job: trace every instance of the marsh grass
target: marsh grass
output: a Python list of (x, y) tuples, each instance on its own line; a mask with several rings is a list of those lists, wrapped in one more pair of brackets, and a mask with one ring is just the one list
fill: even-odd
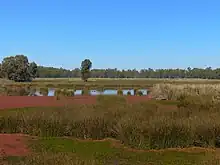
[(141, 79), (103, 79), (105, 78), (98, 79), (100, 78), (94, 79), (90, 79), (88, 83), (87, 81), (86, 83), (79, 79), (71, 78), (60, 78), (56, 79), (50, 78), (48, 78), (43, 79), (35, 79), (33, 82), (17, 83), (10, 81), (6, 83), (0, 83), (1, 84), (8, 86), (15, 86), (15, 85), (19, 86), (30, 85), (32, 86), (46, 88), (44, 87), (51, 88), (67, 88), (78, 89), (82, 89), (86, 86), (92, 89), (97, 89), (101, 88), (106, 89), (115, 89), (119, 88), (124, 89), (137, 88), (141, 89), (150, 88), (154, 85), (157, 84), (162, 84), (166, 83), (169, 84), (182, 85), (186, 84), (197, 85), (204, 85), (202, 84), (211, 85), (219, 85), (220, 81), (218, 80), (214, 80), (194, 79), (152, 79), (154, 78), (148, 79), (143, 78)]
[(122, 96), (123, 94), (123, 90), (119, 88), (117, 91), (117, 95)]
[(99, 96), (97, 99), (98, 103), (95, 105), (78, 105), (47, 109), (40, 109), (33, 111), (17, 111), (2, 113), (2, 118), (0, 122), (0, 132), (13, 133), (22, 133), (39, 136), (56, 137), (69, 136), (82, 139), (93, 139), (114, 138), (119, 140), (124, 144), (134, 148), (145, 149), (155, 149), (179, 147), (201, 146), (202, 147), (220, 147), (220, 114), (219, 110), (220, 106), (219, 102), (213, 102), (213, 100), (206, 98), (206, 100), (197, 96), (197, 98), (184, 97), (175, 103), (177, 105), (166, 104), (166, 101), (150, 101), (133, 104), (127, 104), (126, 100), (121, 96)]
[(25, 96), (29, 95), (31, 89), (30, 86), (6, 86), (2, 85), (0, 88), (0, 94), (3, 96)]
[(73, 154), (63, 153), (59, 153), (55, 154), (51, 153), (47, 153), (43, 152), (45, 153), (34, 154), (36, 155), (21, 158), (19, 157), (12, 157), (7, 159), (2, 165), (96, 165), (94, 160), (84, 160), (77, 157)]
[(66, 93), (65, 95), (69, 97), (72, 96), (74, 96), (74, 90), (70, 89), (68, 89), (67, 88)]
[(82, 90), (82, 95), (90, 95), (90, 92), (89, 87), (84, 87)]
[(213, 151), (206, 150), (196, 151), (195, 152), (191, 151), (184, 150), (180, 151), (173, 149), (174, 150), (152, 151), (139, 151), (129, 150), (113, 143), (113, 140), (92, 141), (86, 140), (86, 141), (69, 138), (54, 138), (39, 138), (32, 141), (31, 147), (35, 154), (27, 157), (21, 158), (8, 158), (9, 164), (18, 165), (40, 165), (44, 164), (51, 165), (87, 165), (127, 165), (143, 165), (147, 164), (160, 165), (172, 165), (176, 164), (181, 165), (205, 165), (205, 163), (208, 165), (216, 165), (213, 160), (217, 160)]
[(34, 87), (30, 87), (30, 91), (29, 89), (31, 95), (36, 93), (37, 89)]
[[(32, 156), (17, 160), (9, 160), (7, 164), (14, 165), (39, 165), (43, 164), (52, 165), (104, 165), (143, 165), (147, 164), (160, 165), (219, 165), (219, 158), (212, 153), (196, 152), (198, 153), (179, 152), (176, 150), (165, 150), (168, 148), (185, 148), (194, 146), (211, 148), (220, 147), (220, 103), (211, 97), (200, 95), (192, 96), (181, 95), (174, 101), (167, 100), (161, 101), (154, 100), (133, 104), (128, 104), (124, 96), (101, 96), (97, 96), (97, 105), (80, 105), (52, 108), (32, 108), (16, 109), (0, 112), (0, 133), (22, 133), (40, 137), (33, 142), (31, 146), (37, 153)], [(91, 141), (91, 139), (96, 140), (100, 140), (109, 138), (118, 139), (120, 143), (130, 148), (150, 150), (148, 149), (165, 149), (164, 152), (159, 151), (151, 152), (136, 152), (112, 146), (108, 141)], [(73, 140), (76, 138), (82, 140)]]
[(39, 90), (42, 95), (44, 96), (48, 96), (49, 90), (48, 88), (40, 88)]
[(54, 95), (57, 96), (59, 96), (61, 94), (61, 90), (56, 88), (55, 91)]
[(129, 153), (131, 154), (117, 152), (109, 154), (108, 155), (104, 152), (98, 156), (94, 154), (94, 158), (83, 158), (72, 153), (50, 153), (44, 152), (36, 155), (23, 158), (14, 158), (2, 164), (4, 165), (144, 165), (148, 164), (153, 165), (219, 165), (219, 160), (215, 159), (211, 160), (210, 156), (207, 156), (202, 153), (196, 153), (198, 154), (191, 153), (187, 153), (169, 152), (161, 154), (155, 153), (149, 153), (141, 154)]
[(155, 85), (154, 85), (151, 91), (151, 95), (155, 98), (161, 97), (166, 99), (169, 100), (176, 100), (180, 97), (184, 95), (187, 96), (208, 96), (216, 99), (220, 99), (220, 85), (218, 84), (201, 84), (197, 85), (193, 84), (184, 84), (180, 85), (170, 84), (157, 84)]

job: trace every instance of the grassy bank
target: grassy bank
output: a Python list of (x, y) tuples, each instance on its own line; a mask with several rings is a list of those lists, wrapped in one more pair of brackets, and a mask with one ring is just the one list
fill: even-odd
[(50, 165), (111, 165), (147, 165), (145, 164), (157, 165), (217, 165), (218, 161), (215, 157), (215, 154), (213, 150), (207, 150), (199, 148), (189, 149), (181, 149), (183, 150), (172, 149), (160, 151), (146, 151), (130, 150), (124, 147), (114, 140), (92, 141), (88, 141), (78, 140), (67, 138), (35, 138), (35, 140), (32, 140), (30, 145), (35, 153), (34, 156), (23, 157), (17, 158), (19, 157), (7, 158), (10, 165), (43, 165), (41, 164)]

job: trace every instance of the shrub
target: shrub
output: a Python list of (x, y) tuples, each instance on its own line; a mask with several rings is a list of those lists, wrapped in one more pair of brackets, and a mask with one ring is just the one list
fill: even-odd
[(12, 87), (8, 86), (6, 87), (5, 87), (3, 91), (4, 91), (5, 95), (10, 96), (27, 96), (30, 92), (30, 90), (24, 86), (10, 86)]
[(117, 95), (122, 96), (123, 95), (123, 91), (120, 89), (117, 90)]
[(71, 97), (72, 96), (73, 96), (74, 91), (72, 90), (66, 90), (65, 92), (65, 96)]
[(131, 96), (131, 92), (129, 90), (127, 93), (128, 96)]
[(7, 95), (7, 91), (6, 93), (7, 89), (6, 88), (2, 86), (1, 88), (0, 86), (0, 96), (2, 96)]
[(16, 92), (18, 95), (19, 96), (27, 96), (29, 94), (30, 90), (28, 88), (24, 87), (18, 87), (17, 89), (16, 87)]
[(86, 87), (84, 87), (82, 91), (82, 95), (90, 95), (90, 90)]
[(137, 94), (139, 96), (143, 96), (143, 92), (142, 91), (138, 91)]
[(30, 95), (31, 95), (35, 94), (36, 90), (36, 88), (32, 87), (30, 89)]
[(138, 89), (136, 88), (134, 88), (134, 94), (135, 96), (138, 95)]
[(59, 89), (55, 89), (55, 91), (54, 95), (56, 96), (60, 96), (61, 94), (61, 90)]
[(104, 91), (104, 86), (98, 86), (96, 89), (97, 91), (102, 92)]
[(48, 88), (40, 88), (40, 93), (44, 96), (48, 96), (48, 92), (49, 92)]

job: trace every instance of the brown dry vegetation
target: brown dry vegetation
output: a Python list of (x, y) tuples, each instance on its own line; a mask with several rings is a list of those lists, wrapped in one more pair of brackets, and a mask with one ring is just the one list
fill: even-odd
[[(133, 104), (127, 104), (126, 100), (122, 97), (116, 97), (100, 96), (96, 105), (68, 105), (64, 108), (43, 108), (34, 110), (28, 109), (24, 111), (9, 111), (4, 115), (2, 117), (0, 131), (3, 133), (23, 133), (41, 136), (68, 136), (86, 139), (86, 138), (101, 139), (110, 137), (118, 139), (125, 144), (136, 148), (147, 149), (156, 149), (178, 147), (201, 146), (206, 147), (208, 146), (215, 147), (220, 145), (220, 122), (219, 113), (220, 103), (211, 99), (202, 97), (192, 98), (184, 97), (176, 103), (164, 101), (149, 101)], [(176, 105), (170, 106), (173, 104), (178, 104)]]
[(200, 96), (198, 97), (206, 96), (214, 98), (212, 99), (216, 99), (220, 98), (220, 84), (179, 84), (163, 83), (165, 84), (155, 84), (151, 89), (151, 93), (152, 97), (157, 98), (159, 97), (164, 98), (170, 100), (178, 100), (179, 97), (186, 96), (193, 96), (195, 97)]
[(59, 79), (37, 79), (30, 83), (20, 83), (8, 82), (6, 85), (10, 87), (13, 86), (30, 86), (39, 87), (60, 88), (81, 89), (85, 87), (92, 89), (117, 89), (121, 88), (122, 89), (139, 88), (143, 89), (144, 88), (151, 88), (153, 85), (158, 84), (165, 84), (163, 83), (170, 84), (175, 84), (180, 85), (189, 84), (200, 85), (207, 84), (207, 85), (211, 84), (215, 85), (216, 84), (220, 84), (220, 81), (218, 80), (195, 79), (143, 79), (103, 79), (105, 78), (99, 79), (95, 79), (91, 78), (88, 82), (84, 83), (81, 79), (67, 78)]

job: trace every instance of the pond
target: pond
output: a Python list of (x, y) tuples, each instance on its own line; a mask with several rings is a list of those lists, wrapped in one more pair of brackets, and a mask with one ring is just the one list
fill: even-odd
[[(97, 90), (90, 90), (90, 95), (94, 96), (97, 95), (117, 95), (118, 90), (114, 89), (107, 89), (103, 91), (102, 92)], [(130, 91), (131, 95), (134, 95), (134, 89), (124, 89), (123, 91), (122, 89), (123, 95), (127, 95), (128, 91)], [(55, 90), (53, 89), (49, 89), (48, 96), (54, 96), (55, 92)], [(82, 90), (76, 90), (74, 93), (74, 95), (82, 95)], [(138, 91), (142, 91), (143, 95), (147, 95), (147, 89), (141, 89)], [(37, 91), (34, 93), (38, 96), (42, 96), (39, 91)]]

